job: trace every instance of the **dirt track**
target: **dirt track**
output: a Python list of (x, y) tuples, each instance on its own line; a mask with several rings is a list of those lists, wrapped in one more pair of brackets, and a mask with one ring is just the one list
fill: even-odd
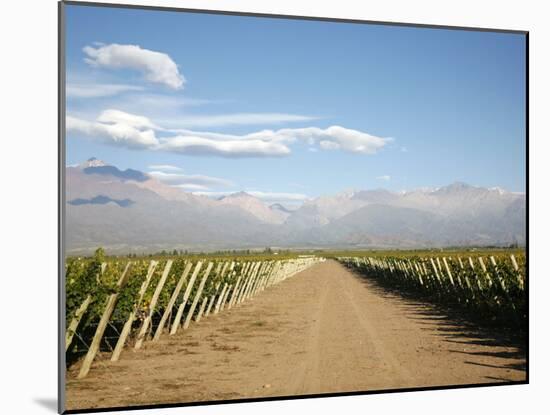
[(311, 268), (267, 290), (228, 312), (207, 318), (174, 336), (165, 336), (157, 343), (147, 342), (142, 350), (125, 349), (119, 362), (110, 363), (107, 356), (98, 356), (87, 379), (75, 380), (76, 366), (70, 370), (67, 390), (67, 409), (140, 405), (146, 404), (296, 395), (395, 388), (483, 383), (525, 379), (525, 359), (518, 349), (449, 318), (428, 305), (405, 299), (385, 291), (370, 280), (358, 277), (334, 261), (328, 261)]

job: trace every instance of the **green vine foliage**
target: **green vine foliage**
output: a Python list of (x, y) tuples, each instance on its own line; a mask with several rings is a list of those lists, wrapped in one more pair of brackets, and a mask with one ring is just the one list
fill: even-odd
[(140, 288), (145, 280), (150, 261), (146, 260), (141, 260), (137, 261), (131, 261), (129, 272), (129, 278), (126, 285), (119, 294), (118, 300), (112, 317), (112, 321), (119, 322), (125, 322), (133, 311), (140, 305), (137, 304)]
[[(240, 256), (228, 254), (218, 255), (177, 255), (108, 257), (102, 248), (98, 248), (93, 256), (85, 258), (71, 257), (67, 258), (65, 266), (66, 290), (66, 321), (68, 326), (75, 317), (75, 313), (88, 298), (90, 302), (78, 325), (75, 336), (67, 352), (67, 362), (69, 366), (85, 353), (96, 329), (97, 324), (104, 313), (108, 298), (113, 294), (117, 294), (116, 304), (103, 337), (101, 350), (106, 351), (111, 350), (123, 326), (131, 316), (135, 317), (131, 335), (136, 333), (144, 318), (152, 311), (152, 324), (149, 329), (150, 335), (155, 330), (187, 265), (192, 266), (171, 311), (171, 317), (168, 321), (166, 328), (173, 322), (173, 318), (183, 299), (183, 294), (187, 289), (191, 278), (199, 261), (202, 263), (185, 306), (182, 322), (186, 319), (210, 263), (210, 272), (197, 303), (193, 317), (197, 316), (205, 299), (220, 293), (224, 283), (232, 286), (230, 291), (234, 291), (236, 282), (246, 268), (249, 276), (251, 266), (258, 261), (273, 261), (274, 255), (261, 254)], [(169, 260), (173, 261), (153, 311), (150, 310), (152, 299)], [(276, 256), (277, 260), (286, 261), (298, 258), (294, 253)], [(127, 267), (126, 282), (121, 288), (118, 283)], [(146, 285), (148, 270), (153, 270)], [(270, 272), (267, 266), (264, 272)]]
[(66, 275), (66, 320), (68, 325), (74, 316), (76, 311), (89, 295), (99, 294), (101, 290), (101, 267), (105, 260), (105, 254), (103, 248), (98, 248), (95, 252), (94, 256), (90, 259), (85, 261), (80, 261), (76, 259), (68, 261)]
[(367, 275), (379, 278), (382, 283), (418, 293), (424, 297), (448, 306), (464, 308), (486, 321), (510, 327), (524, 327), (527, 315), (527, 297), (525, 287), (525, 255), (515, 254), (519, 270), (514, 269), (510, 256), (505, 254), (499, 254), (494, 256), (486, 257), (476, 256), (472, 257), (450, 256), (443, 261), (443, 256), (436, 257), (403, 256), (377, 257), (372, 260), (365, 257), (343, 257), (338, 259), (347, 266)]
[[(167, 278), (164, 285), (163, 289), (160, 294), (159, 299), (155, 308), (155, 312), (159, 314), (166, 308), (175, 288), (179, 281), (186, 266), (188, 261), (184, 259), (179, 258), (174, 260)], [(189, 279), (190, 275), (186, 278)]]

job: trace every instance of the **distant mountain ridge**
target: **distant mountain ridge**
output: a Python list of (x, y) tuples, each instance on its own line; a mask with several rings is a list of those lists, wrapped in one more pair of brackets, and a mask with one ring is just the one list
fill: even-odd
[(82, 164), (80, 166), (82, 170), (85, 174), (95, 174), (111, 176), (120, 178), (126, 180), (132, 180), (142, 182), (148, 180), (149, 176), (137, 170), (129, 169), (121, 170), (114, 166), (105, 164), (104, 162), (94, 157), (92, 157)]
[(278, 211), (280, 211), (287, 214), (291, 214), (294, 210), (286, 208), (286, 207), (279, 203), (275, 203), (271, 205), (270, 204), (270, 209)]
[(273, 208), (265, 204), (259, 199), (245, 192), (241, 191), (222, 197), (218, 199), (221, 204), (231, 205), (236, 206), (250, 213), (259, 219), (267, 223), (274, 224), (282, 224), (290, 214), (282, 209)]
[(524, 244), (526, 231), (526, 194), (508, 192), (499, 188), (481, 188), (458, 182), (438, 189), (421, 189), (396, 193), (384, 189), (347, 191), (306, 201), (297, 209), (291, 210), (278, 203), (268, 204), (246, 192), (238, 192), (222, 197), (217, 200), (189, 193), (162, 183), (148, 174), (132, 169), (121, 170), (92, 157), (83, 164), (66, 168), (66, 200), (67, 248), (69, 253), (89, 252), (100, 245), (112, 252), (147, 252), (163, 249), (213, 250), (220, 249), (262, 248), (267, 246), (311, 248), (315, 247), (364, 248), (398, 248)]

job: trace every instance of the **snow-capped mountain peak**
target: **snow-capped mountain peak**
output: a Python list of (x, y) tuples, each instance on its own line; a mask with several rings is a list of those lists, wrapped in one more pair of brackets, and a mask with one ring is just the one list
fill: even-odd
[(91, 167), (100, 167), (107, 166), (107, 164), (103, 161), (94, 157), (92, 157), (87, 160), (79, 165), (80, 168), (83, 169)]

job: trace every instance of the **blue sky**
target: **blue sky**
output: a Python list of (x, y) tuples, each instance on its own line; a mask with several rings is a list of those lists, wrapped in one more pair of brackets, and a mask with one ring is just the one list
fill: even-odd
[(488, 187), (498, 186), (513, 191), (525, 192), (525, 40), (522, 35), (354, 24), (89, 7), (69, 5), (67, 9), (67, 164), (75, 164), (93, 156), (122, 168), (133, 168), (153, 173), (158, 179), (186, 190), (210, 194), (247, 190), (267, 200), (290, 202), (349, 189), (385, 188), (396, 191), (441, 186), (457, 181)]

